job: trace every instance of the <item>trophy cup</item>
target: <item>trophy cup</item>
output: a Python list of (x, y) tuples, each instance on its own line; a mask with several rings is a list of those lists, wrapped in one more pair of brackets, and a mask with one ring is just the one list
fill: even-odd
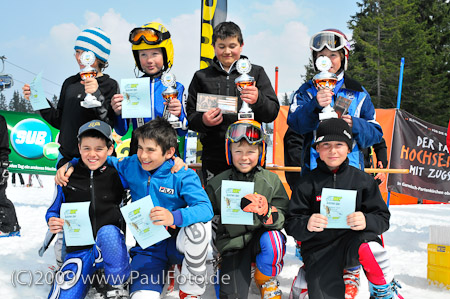
[[(241, 75), (235, 79), (235, 83), (239, 91), (241, 91), (247, 86), (252, 86), (255, 81), (254, 77), (248, 75), (251, 69), (251, 64), (249, 60), (245, 58), (242, 58), (237, 61), (236, 66), (237, 70)], [(238, 120), (245, 119), (254, 119), (254, 114), (252, 110), (249, 106), (247, 102), (243, 101), (241, 108), (238, 114)]]
[[(81, 55), (80, 60), (81, 64), (85, 66), (80, 72), (81, 79), (84, 81), (88, 78), (95, 78), (97, 74), (97, 70), (90, 65), (94, 64), (96, 58), (94, 53), (90, 51), (84, 51)], [(92, 108), (99, 107), (101, 106), (101, 102), (97, 100), (97, 98), (91, 94), (87, 93), (83, 101), (80, 102), (80, 105), (85, 108)]]
[(163, 118), (169, 121), (174, 129), (182, 128), (182, 124), (178, 117), (170, 113), (168, 107), (170, 101), (174, 100), (178, 101), (178, 90), (175, 88), (176, 84), (176, 79), (174, 75), (168, 72), (162, 75), (161, 80), (163, 85), (168, 88), (162, 92), (162, 95), (167, 104), (164, 108), (163, 114)]
[[(320, 73), (314, 76), (312, 81), (317, 90), (328, 88), (329, 90), (333, 90), (336, 85), (337, 81), (337, 77), (334, 73), (328, 72), (332, 64), (330, 59), (325, 56), (321, 56), (316, 59), (316, 66), (320, 71)], [(338, 116), (334, 109), (329, 105), (328, 105), (322, 109), (321, 113), (319, 113), (319, 120), (321, 121), (327, 119), (334, 118), (338, 118)]]

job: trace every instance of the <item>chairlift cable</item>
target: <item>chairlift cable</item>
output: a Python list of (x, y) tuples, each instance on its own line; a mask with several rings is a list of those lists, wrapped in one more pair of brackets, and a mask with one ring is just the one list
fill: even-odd
[[(28, 70), (13, 63), (9, 61), (4, 61), (18, 68), (23, 70), (36, 76), (37, 74)], [(61, 85), (55, 82), (45, 78), (46, 77), (42, 77), (42, 79), (43, 79), (58, 86), (59, 87), (61, 87)], [(1, 60), (1, 56), (0, 58)]]
[[(56, 94), (49, 92), (44, 90), (44, 92), (53, 97), (54, 96), (56, 95), (57, 96)], [(26, 84), (26, 83), (22, 81), (15, 78), (14, 80), (20, 83), (25, 84)]]

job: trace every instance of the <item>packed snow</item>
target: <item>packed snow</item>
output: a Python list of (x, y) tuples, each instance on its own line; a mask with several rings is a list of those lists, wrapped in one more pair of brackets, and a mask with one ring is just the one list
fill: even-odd
[[(53, 246), (52, 244), (42, 258), (38, 256), (38, 250), (41, 245), (47, 229), (44, 216), (47, 208), (51, 203), (54, 190), (53, 177), (47, 176), (41, 176), (45, 188), (39, 188), (37, 183), (32, 187), (13, 187), (10, 182), (6, 192), (9, 199), (14, 202), (21, 227), (21, 237), (0, 238), (0, 298), (10, 299), (23, 298), (29, 298), (34, 299), (47, 298), (50, 288), (48, 282), (52, 274), (49, 266), (55, 265)], [(450, 298), (450, 290), (441, 285), (430, 284), (427, 280), (427, 248), (430, 225), (449, 225), (450, 205), (410, 205), (408, 206), (391, 206), (391, 227), (384, 235), (385, 245), (390, 254), (395, 276), (402, 286), (400, 293), (406, 298), (430, 298), (435, 299)], [(288, 298), (290, 287), (301, 263), (295, 256), (295, 247), (293, 239), (289, 236), (285, 261), (285, 266), (279, 277), (284, 299)], [(362, 274), (360, 293), (357, 298), (369, 298), (367, 281)], [(209, 287), (203, 298), (215, 298), (213, 288)], [(249, 298), (254, 299), (260, 298), (255, 291), (254, 285)], [(165, 298), (178, 298), (177, 292), (169, 293)]]

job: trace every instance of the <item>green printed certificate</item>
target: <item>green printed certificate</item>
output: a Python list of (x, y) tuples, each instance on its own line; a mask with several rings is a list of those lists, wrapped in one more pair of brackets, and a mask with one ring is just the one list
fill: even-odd
[(240, 206), (241, 202), (241, 198), (245, 196), (254, 192), (254, 182), (246, 182), (238, 181), (222, 180), (221, 197), (221, 220), (222, 224), (253, 225), (253, 213), (249, 212), (244, 212)]
[(150, 195), (149, 195), (120, 208), (121, 212), (130, 230), (142, 249), (144, 249), (165, 239), (170, 237), (170, 235), (164, 226), (160, 225), (154, 225), (150, 219), (150, 212), (154, 205)]
[(122, 79), (121, 82), (121, 92), (124, 98), (122, 102), (122, 118), (153, 118), (152, 109), (150, 93), (150, 80), (149, 76), (144, 78)]
[(347, 224), (347, 216), (355, 211), (356, 205), (356, 200), (357, 190), (348, 190), (328, 188), (323, 188), (321, 198), (320, 210), (320, 214), (325, 215), (328, 219), (328, 223), (327, 228), (336, 228), (340, 229), (345, 228), (350, 228)]
[(89, 215), (89, 210), (90, 202), (79, 202), (77, 203), (62, 203), (60, 210), (60, 218), (64, 219), (64, 223), (63, 228), (65, 241), (67, 246), (80, 246), (91, 245), (95, 243), (93, 235), (91, 223)]

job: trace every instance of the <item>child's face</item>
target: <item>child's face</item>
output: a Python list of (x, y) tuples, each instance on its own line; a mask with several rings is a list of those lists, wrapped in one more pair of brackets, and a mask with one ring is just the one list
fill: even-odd
[(331, 61), (332, 65), (330, 69), (328, 71), (332, 73), (337, 73), (341, 66), (341, 56), (339, 52), (340, 51), (331, 51), (327, 48), (325, 47), (322, 51), (318, 52), (317, 57), (324, 56), (328, 57)]
[(233, 165), (242, 173), (246, 173), (250, 172), (253, 168), (257, 166), (258, 161), (259, 157), (259, 145), (250, 145), (247, 141), (236, 143), (231, 143), (231, 152)]
[(93, 137), (82, 137), (81, 141), (78, 146), (81, 158), (85, 165), (91, 170), (95, 170), (102, 166), (106, 162), (107, 156), (111, 155), (113, 151), (114, 146), (112, 145), (108, 148), (104, 139)]
[[(82, 64), (81, 65), (80, 57), (81, 59), (81, 54), (85, 51), (78, 49), (76, 50), (75, 51), (75, 55), (74, 53), (77, 62), (81, 71), (83, 69), (86, 67)], [(90, 65), (94, 68), (98, 71), (99, 71), (98, 63), (98, 59), (96, 57), (94, 64)]]
[(141, 66), (145, 73), (149, 75), (153, 75), (159, 72), (163, 68), (164, 64), (162, 49), (160, 48), (155, 48), (157, 49), (153, 49), (139, 50), (139, 59)]
[(235, 61), (239, 59), (243, 48), (243, 45), (240, 44), (237, 37), (228, 37), (224, 40), (218, 38), (215, 43), (214, 47), (215, 55), (221, 63), (225, 69), (229, 69), (233, 63)]
[(321, 160), (323, 160), (330, 170), (334, 170), (338, 168), (346, 159), (347, 155), (350, 151), (348, 146), (346, 142), (336, 141), (327, 141), (329, 142), (324, 142), (317, 144), (316, 149), (318, 152)]
[(144, 139), (140, 138), (138, 141), (138, 146), (137, 155), (140, 162), (144, 170), (149, 171), (156, 169), (161, 166), (164, 162), (172, 157), (175, 151), (173, 147), (165, 153), (163, 153), (162, 148), (152, 139)]

